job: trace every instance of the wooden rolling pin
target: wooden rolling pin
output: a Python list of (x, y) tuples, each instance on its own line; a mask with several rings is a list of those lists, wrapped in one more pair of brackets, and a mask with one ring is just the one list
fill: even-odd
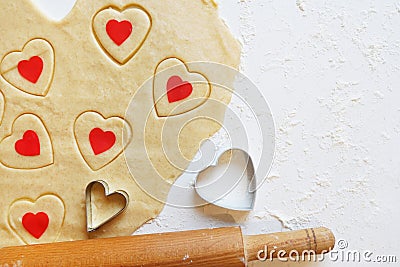
[(261, 257), (265, 257), (264, 251), (267, 246), (269, 254), (274, 248), (273, 258), (281, 250), (287, 253), (294, 250), (300, 254), (306, 250), (312, 250), (318, 254), (327, 252), (333, 248), (335, 242), (333, 233), (328, 228), (319, 228), (271, 234), (250, 236), (243, 236), (240, 227), (210, 229), (191, 231), (135, 236), (58, 243), (13, 247), (0, 249), (0, 266), (69, 266), (99, 266), (110, 267), (161, 266), (165, 267), (190, 265), (191, 266), (217, 267), (222, 266), (246, 266), (247, 261), (254, 261)]

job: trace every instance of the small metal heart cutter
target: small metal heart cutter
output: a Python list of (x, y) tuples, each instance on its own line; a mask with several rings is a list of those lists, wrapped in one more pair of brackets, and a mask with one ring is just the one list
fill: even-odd
[(95, 231), (99, 228), (105, 224), (109, 222), (125, 211), (129, 203), (129, 195), (125, 191), (121, 190), (110, 192), (108, 184), (104, 181), (99, 180), (92, 182), (87, 186), (86, 191), (86, 208), (87, 228), (87, 232), (91, 232)]

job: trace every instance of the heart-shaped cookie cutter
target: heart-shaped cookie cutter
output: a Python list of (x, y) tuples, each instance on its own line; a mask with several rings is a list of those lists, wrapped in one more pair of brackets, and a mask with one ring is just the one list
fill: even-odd
[[(129, 203), (129, 196), (125, 191), (121, 190), (111, 192), (110, 193), (108, 184), (104, 181), (100, 180), (92, 182), (86, 187), (86, 210), (87, 228), (87, 232), (91, 232), (95, 231), (105, 224), (111, 221), (119, 215), (125, 211)], [(116, 194), (122, 196), (125, 200), (125, 204), (123, 208), (119, 210), (110, 217), (104, 220), (97, 223), (93, 221), (93, 210), (92, 205), (94, 204), (92, 198), (92, 190), (94, 185), (95, 185), (98, 184), (102, 186), (104, 190), (105, 194), (105, 198)]]
[(221, 150), (218, 156), (216, 155), (215, 160), (206, 168), (199, 172), (195, 180), (195, 189), (198, 195), (205, 201), (214, 205), (233, 210), (244, 211), (249, 211), (253, 209), (256, 196), (256, 180), (253, 162), (249, 154), (245, 150), (232, 148), (227, 150)]

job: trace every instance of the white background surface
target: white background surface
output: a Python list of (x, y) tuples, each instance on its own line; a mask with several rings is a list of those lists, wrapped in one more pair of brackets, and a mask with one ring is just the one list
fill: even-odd
[[(137, 233), (144, 233), (193, 229), (241, 224), (245, 233), (252, 234), (320, 226), (326, 226), (334, 230), (337, 239), (346, 239), (350, 250), (371, 251), (376, 255), (397, 255), (400, 262), (400, 231), (400, 68), (400, 2), (393, 0), (326, 1), (318, 0), (219, 0), (221, 15), (243, 45), (242, 69), (261, 89), (273, 111), (277, 129), (277, 152), (272, 171), (267, 181), (258, 193), (255, 210), (249, 214), (233, 213), (233, 217), (223, 210), (208, 208), (178, 210), (167, 206), (157, 219), (141, 228)], [(278, 263), (258, 264), (253, 266), (343, 266), (342, 262), (334, 263), (327, 260), (322, 263)], [(62, 12), (61, 2), (67, 7), (71, 5), (72, 0), (55, 1), (51, 0), (34, 0)], [(353, 263), (345, 266), (359, 266), (365, 264)], [(379, 266), (370, 262), (369, 266)]]

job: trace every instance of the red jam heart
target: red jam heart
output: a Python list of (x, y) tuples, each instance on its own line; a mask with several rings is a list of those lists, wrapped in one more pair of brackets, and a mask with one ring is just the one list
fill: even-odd
[(110, 131), (106, 132), (99, 128), (95, 128), (90, 132), (89, 136), (89, 140), (93, 151), (95, 155), (98, 155), (103, 153), (107, 151), (114, 146), (114, 145), (116, 141), (116, 137), (114, 133)]
[(193, 91), (193, 87), (191, 83), (182, 80), (181, 77), (177, 76), (171, 76), (167, 83), (167, 94), (169, 103), (172, 103), (180, 101), (184, 99), (185, 99), (191, 95)]
[(49, 223), (49, 218), (47, 214), (43, 212), (40, 212), (36, 214), (31, 213), (27, 213), (23, 216), (22, 221), (23, 226), (31, 235), (37, 239), (41, 239), (39, 238), (44, 234), (48, 227)]
[(23, 156), (39, 156), (40, 154), (40, 143), (39, 138), (35, 131), (31, 130), (27, 130), (24, 134), (22, 139), (18, 140), (15, 144), (15, 151), (19, 154)]
[(42, 73), (44, 64), (42, 59), (38, 56), (34, 56), (27, 60), (20, 61), (18, 64), (18, 70), (21, 76), (32, 83), (37, 83)]
[(106, 30), (108, 35), (113, 41), (116, 45), (120, 46), (129, 38), (132, 33), (132, 26), (131, 22), (126, 20), (119, 22), (116, 20), (110, 20), (106, 25)]

